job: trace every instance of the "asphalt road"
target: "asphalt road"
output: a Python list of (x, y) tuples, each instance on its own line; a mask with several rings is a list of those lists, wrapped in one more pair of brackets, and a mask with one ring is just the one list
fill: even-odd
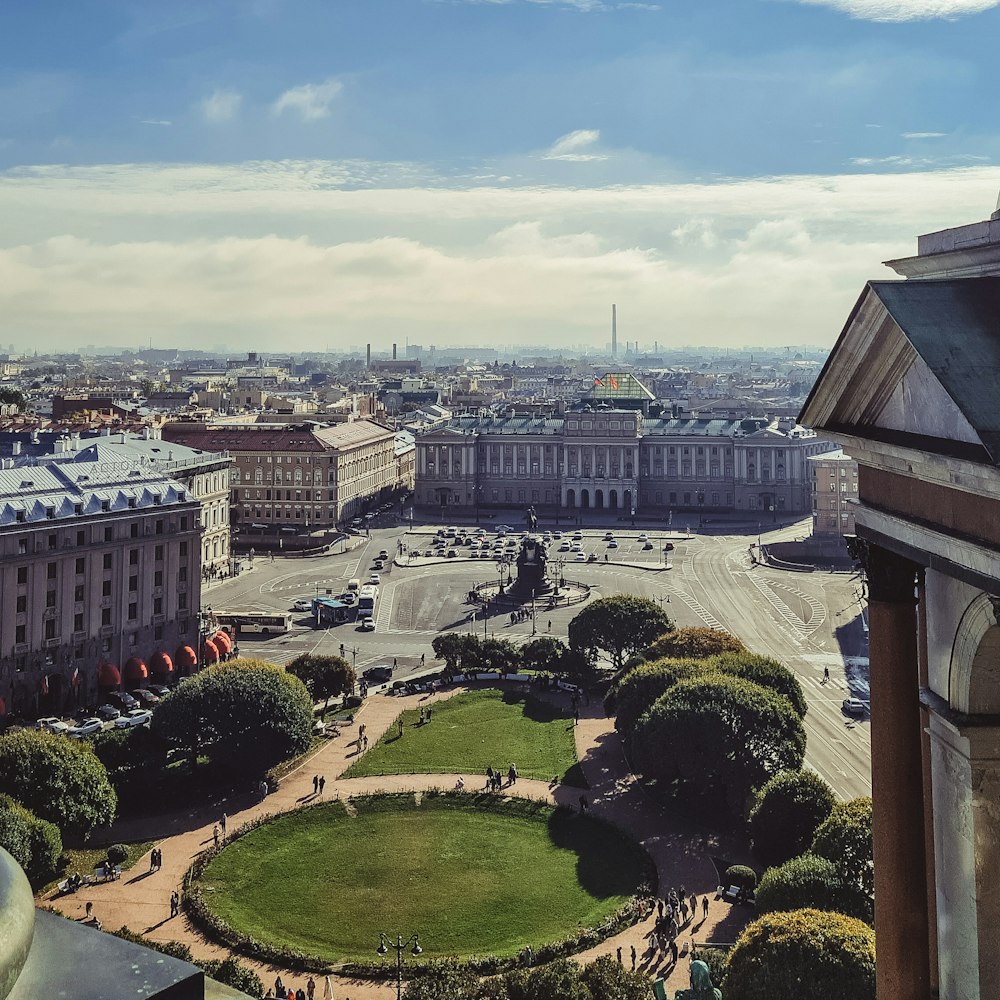
[[(800, 678), (809, 704), (807, 760), (843, 798), (870, 793), (870, 735), (867, 720), (853, 721), (841, 712), (842, 699), (854, 693), (867, 700), (867, 642), (861, 623), (856, 581), (844, 573), (790, 573), (752, 564), (750, 548), (758, 533), (726, 534), (648, 532), (655, 549), (643, 552), (639, 528), (627, 530), (612, 526), (620, 547), (609, 550), (602, 529), (583, 528), (582, 548), (598, 554), (598, 563), (573, 562), (574, 553), (556, 552), (552, 556), (565, 558), (564, 576), (591, 585), (594, 597), (626, 592), (657, 599), (679, 625), (707, 625), (730, 630), (755, 651), (784, 661)], [(422, 653), (432, 663), (431, 640), (439, 632), (455, 628), (483, 634), (483, 620), (473, 621), (466, 594), (474, 584), (499, 579), (493, 559), (426, 560), (422, 555), (411, 565), (388, 565), (380, 573), (382, 583), (374, 633), (361, 632), (353, 623), (316, 631), (308, 614), (293, 614), (293, 629), (285, 636), (240, 638), (241, 653), (284, 663), (303, 652), (338, 652), (341, 643), (359, 671), (370, 665), (397, 662), (397, 680), (420, 670)], [(203, 603), (217, 610), (288, 610), (295, 599), (329, 591), (338, 595), (353, 576), (366, 581), (381, 548), (395, 554), (400, 540), (411, 550), (427, 551), (437, 527), (417, 527), (411, 532), (404, 527), (378, 528), (353, 551), (312, 558), (256, 558), (253, 569), (203, 591)], [(549, 611), (538, 602), (534, 625), (538, 633), (566, 637), (568, 623), (581, 605)], [(532, 620), (512, 625), (505, 614), (487, 620), (488, 633), (521, 642), (532, 637)], [(808, 521), (763, 534), (763, 543), (808, 532)], [(668, 569), (662, 568), (662, 543), (668, 536), (675, 544)], [(824, 666), (830, 668), (830, 683), (823, 683)]]

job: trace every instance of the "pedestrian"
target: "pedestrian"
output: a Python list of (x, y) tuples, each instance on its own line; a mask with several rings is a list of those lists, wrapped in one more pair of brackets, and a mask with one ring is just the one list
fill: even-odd
[(400, 738), (402, 738), (404, 730), (404, 725), (401, 717), (398, 722), (398, 733)]
[(85, 907), (85, 915), (87, 920), (91, 919), (93, 915), (93, 904), (91, 901), (87, 901)]
[(512, 786), (516, 783), (517, 773), (515, 765), (512, 763), (509, 768), (508, 773), (508, 783)]
[(697, 919), (698, 899), (696, 895), (693, 892), (690, 897), (690, 911), (692, 920)]
[(419, 722), (422, 726), (425, 720), (425, 712), (424, 707), (421, 706), (419, 709)]
[(552, 628), (552, 621), (550, 620), (548, 620), (548, 631), (551, 632)]
[(306, 1000), (306, 995), (304, 989), (301, 987), (295, 991), (295, 1000)]
[(578, 707), (574, 709), (574, 725), (578, 725), (579, 720), (580, 716), (579, 708)]
[(637, 952), (636, 948), (633, 943), (630, 948), (631, 968), (634, 972), (636, 968)]
[(314, 775), (313, 779), (314, 795), (318, 794), (319, 786), (319, 779), (318, 775)]
[(709, 907), (709, 901), (707, 893), (706, 895), (702, 897), (702, 907), (703, 919), (707, 918)]
[(101, 931), (103, 928), (102, 921), (98, 918), (94, 918), (93, 924), (96, 930)]
[(682, 899), (680, 904), (681, 918), (681, 926), (687, 923), (688, 917), (688, 904), (686, 899)]
[(617, 960), (620, 965), (622, 964), (622, 949), (619, 945), (616, 950), (616, 954)]
[(486, 771), (486, 786), (487, 790), (491, 790), (493, 783), (493, 770), (491, 766), (487, 766)]
[(393, 659), (393, 670), (395, 670), (397, 666), (397, 659), (395, 656)]
[(287, 996), (286, 1000), (296, 1000), (296, 993), (290, 985), (287, 991)]
[(369, 739), (367, 735), (366, 734), (363, 738), (363, 750), (366, 751), (368, 747), (369, 743)]
[(308, 1000), (314, 1000), (315, 991), (316, 985), (314, 980), (310, 977), (307, 982), (306, 990)]
[(678, 959), (678, 947), (675, 939), (671, 939), (669, 943), (669, 947), (671, 958), (671, 963), (676, 966)]
[(671, 918), (668, 927), (668, 934), (671, 940), (675, 939), (679, 932), (677, 921), (675, 918)]
[(425, 654), (423, 653), (422, 652), (420, 660), (421, 665), (422, 667), (425, 663)]
[(220, 830), (218, 824), (213, 825), (213, 831), (214, 845), (217, 849), (219, 847), (220, 839)]
[(579, 798), (580, 810), (581, 815), (586, 812), (588, 808), (589, 803), (587, 798), (585, 794), (581, 794)]
[(150, 856), (149, 871), (152, 872), (155, 870), (156, 858), (156, 850), (155, 848), (151, 851)]
[(226, 813), (223, 813), (220, 821), (221, 831), (222, 836), (224, 839), (226, 835), (227, 823), (227, 818)]
[(432, 706), (427, 706), (426, 718), (428, 722), (431, 720), (432, 710)]
[(830, 674), (829, 667), (825, 665), (823, 675), (823, 685), (828, 684), (830, 679)]
[(171, 893), (170, 900), (170, 917), (173, 918), (177, 916), (179, 912), (179, 895), (176, 890)]
[(658, 921), (662, 921), (664, 914), (664, 901), (661, 899), (657, 899), (657, 917)]
[(320, 796), (322, 796), (324, 792), (326, 781), (325, 776), (321, 775), (319, 778), (318, 787)]

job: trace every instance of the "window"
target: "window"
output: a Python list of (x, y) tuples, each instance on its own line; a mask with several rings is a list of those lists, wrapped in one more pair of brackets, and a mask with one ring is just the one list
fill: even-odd
[(84, 617), (83, 613), (75, 613), (74, 618), (73, 630), (77, 633), (84, 631)]
[(187, 607), (187, 593), (180, 593), (178, 596), (178, 608), (181, 610), (185, 610)]
[(48, 548), (53, 549), (57, 548), (58, 543), (58, 539), (56, 533), (50, 533), (48, 536)]
[(111, 596), (112, 590), (112, 581), (108, 580), (104, 580), (102, 584), (102, 596), (107, 597)]
[(75, 561), (75, 573), (78, 575), (82, 575), (85, 571), (85, 558), (77, 558)]
[(28, 569), (25, 565), (17, 568), (17, 584), (26, 584), (28, 580)]
[(18, 644), (24, 644), (26, 641), (26, 626), (22, 624), (15, 627), (15, 642)]
[(137, 566), (139, 563), (139, 549), (131, 549), (129, 552), (129, 564), (132, 566)]
[(162, 614), (163, 608), (163, 600), (160, 596), (154, 599), (154, 609), (153, 607), (154, 614)]
[(104, 531), (104, 541), (113, 541), (113, 526), (105, 526)]
[(56, 591), (52, 590), (48, 590), (46, 594), (46, 608), (54, 608), (56, 605)]
[(131, 593), (137, 592), (138, 586), (138, 576), (135, 574), (129, 576), (128, 590)]
[(130, 525), (130, 537), (135, 538), (139, 537), (139, 526), (137, 522), (132, 522)]
[(47, 640), (55, 639), (57, 636), (57, 619), (53, 618), (45, 620), (44, 631), (44, 638)]
[(180, 543), (179, 550), (179, 555), (182, 557), (186, 557), (188, 553), (188, 542), (184, 541)]
[(16, 611), (19, 613), (24, 613), (27, 609), (27, 595), (19, 595), (16, 600)]
[(74, 601), (79, 603), (84, 601), (85, 591), (85, 587), (82, 585), (77, 585), (74, 590)]
[(138, 607), (137, 602), (130, 602), (128, 606), (128, 619), (132, 621), (136, 620), (138, 616)]
[(162, 544), (155, 546), (154, 556), (156, 561), (162, 561), (164, 556), (164, 548)]
[(155, 525), (155, 534), (160, 535), (164, 534), (164, 520), (161, 518), (156, 520)]
[(47, 563), (47, 579), (52, 580), (57, 578), (57, 563)]
[(163, 584), (163, 570), (157, 570), (154, 574), (154, 587), (161, 587)]
[(111, 613), (111, 608), (103, 608), (102, 611), (102, 618), (101, 622), (103, 628), (105, 626), (109, 626), (112, 624)]
[(103, 569), (108, 570), (112, 569), (112, 561), (113, 557), (111, 553), (106, 553), (103, 557)]

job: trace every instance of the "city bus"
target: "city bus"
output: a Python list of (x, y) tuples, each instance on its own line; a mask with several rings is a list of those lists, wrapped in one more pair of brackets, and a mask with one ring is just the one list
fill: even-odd
[(220, 626), (237, 635), (243, 635), (255, 633), (266, 634), (276, 634), (289, 632), (292, 617), (289, 612), (274, 612), (238, 611), (236, 612), (218, 612), (214, 615)]
[(362, 587), (359, 593), (357, 612), (357, 617), (361, 618), (374, 615), (374, 611), (378, 596), (378, 587), (374, 585), (367, 585)]

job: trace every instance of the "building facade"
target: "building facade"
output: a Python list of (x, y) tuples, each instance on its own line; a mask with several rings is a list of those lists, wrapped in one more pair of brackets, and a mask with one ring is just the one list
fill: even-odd
[(669, 511), (745, 512), (752, 517), (774, 517), (811, 511), (812, 480), (807, 458), (836, 447), (793, 421), (735, 420), (645, 416), (639, 409), (574, 410), (561, 417), (545, 416), (495, 417), (462, 416), (417, 437), (415, 501), (419, 507), (522, 507), (527, 503), (552, 510), (608, 510), (640, 514)]
[(6, 711), (27, 714), (95, 703), (99, 684), (115, 687), (129, 661), (137, 672), (159, 652), (172, 658), (180, 647), (197, 646), (201, 585), (201, 506), (185, 486), (161, 473), (101, 462), (53, 464), (41, 467), (0, 470), (0, 587), (4, 596), (0, 611), (0, 692)]
[(167, 424), (163, 430), (164, 438), (199, 450), (228, 453), (233, 459), (231, 491), (232, 517), (234, 521), (308, 530), (333, 526), (363, 511), (366, 503), (396, 489), (399, 466), (395, 450), (395, 432), (368, 420), (358, 420), (329, 426), (314, 424), (280, 426), (258, 425), (228, 425), (208, 426), (192, 423)]
[(855, 534), (855, 514), (858, 497), (859, 476), (857, 462), (841, 450), (837, 450), (813, 456), (808, 459), (813, 475), (813, 534), (819, 536), (842, 536)]

